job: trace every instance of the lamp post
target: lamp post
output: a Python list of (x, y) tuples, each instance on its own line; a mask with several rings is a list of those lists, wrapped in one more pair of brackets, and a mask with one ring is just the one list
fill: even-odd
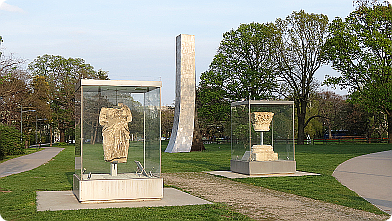
[(21, 130), (21, 143), (23, 146), (23, 113), (26, 112), (33, 112), (37, 111), (35, 109), (33, 110), (27, 110), (23, 111), (23, 107), (21, 104), (20, 108), (21, 106), (21, 128), (20, 126)]
[[(48, 120), (46, 118), (42, 119), (37, 119), (37, 114), (36, 117), (36, 133), (35, 142), (36, 140), (35, 144), (37, 145), (37, 141), (38, 139), (37, 140), (38, 125), (38, 121), (43, 121)], [(36, 145), (37, 150), (39, 146), (40, 149), (41, 140), (41, 136), (42, 136), (40, 131), (40, 143), (37, 147)]]

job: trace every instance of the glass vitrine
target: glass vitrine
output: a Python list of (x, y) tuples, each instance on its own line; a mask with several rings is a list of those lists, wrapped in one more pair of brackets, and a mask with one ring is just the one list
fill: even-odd
[(249, 101), (233, 102), (231, 106), (231, 171), (246, 174), (292, 173), (294, 173), (296, 168), (295, 157), (294, 134), (294, 103), (291, 101), (278, 101), (253, 100)]
[(76, 138), (75, 147), (75, 161), (74, 192), (80, 201), (107, 200), (116, 200), (156, 198), (163, 198), (163, 182), (160, 177), (161, 169), (161, 118), (161, 81), (91, 80), (82, 79), (76, 87), (75, 96), (75, 134)]

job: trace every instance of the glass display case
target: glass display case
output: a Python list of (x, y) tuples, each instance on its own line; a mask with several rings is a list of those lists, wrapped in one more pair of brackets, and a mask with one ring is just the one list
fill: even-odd
[(231, 105), (231, 171), (250, 175), (261, 174), (286, 173), (295, 173), (296, 169), (294, 138), (294, 101), (278, 101), (252, 100), (250, 101), (233, 102)]
[(161, 81), (98, 80), (82, 79), (76, 87), (75, 94), (75, 169), (73, 191), (79, 201), (131, 200), (138, 199), (158, 199), (163, 197), (163, 180), (160, 176), (161, 168)]

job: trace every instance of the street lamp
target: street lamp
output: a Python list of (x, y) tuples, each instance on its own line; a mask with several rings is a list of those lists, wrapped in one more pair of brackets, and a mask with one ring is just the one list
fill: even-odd
[[(27, 110), (23, 111), (23, 107), (21, 104), (20, 108), (21, 106), (21, 143), (23, 146), (23, 121), (22, 123), (23, 119), (23, 113), (26, 112), (34, 112), (37, 110)], [(26, 108), (28, 108), (27, 106)]]
[[(36, 116), (36, 129), (35, 144), (37, 149), (41, 147), (41, 145), (38, 145), (37, 146), (37, 141), (38, 139), (37, 140), (38, 125), (38, 121), (42, 120), (43, 121), (48, 120), (46, 118), (42, 119), (37, 119), (37, 114)], [(41, 144), (41, 137), (40, 139), (40, 144)], [(41, 131), (40, 133), (40, 138), (41, 136)]]

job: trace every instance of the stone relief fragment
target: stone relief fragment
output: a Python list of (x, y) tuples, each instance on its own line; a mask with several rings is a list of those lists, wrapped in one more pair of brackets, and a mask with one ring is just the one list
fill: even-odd
[(103, 138), (104, 160), (108, 162), (119, 163), (123, 163), (127, 162), (128, 150), (129, 146), (130, 134), (128, 127), (128, 123), (132, 121), (132, 115), (129, 107), (119, 102), (117, 107), (108, 108), (104, 107), (100, 109), (99, 122), (103, 127), (102, 134)]
[(269, 131), (270, 129), (269, 127), (274, 115), (274, 113), (270, 112), (252, 112), (251, 115), (251, 121), (253, 125), (255, 131)]

